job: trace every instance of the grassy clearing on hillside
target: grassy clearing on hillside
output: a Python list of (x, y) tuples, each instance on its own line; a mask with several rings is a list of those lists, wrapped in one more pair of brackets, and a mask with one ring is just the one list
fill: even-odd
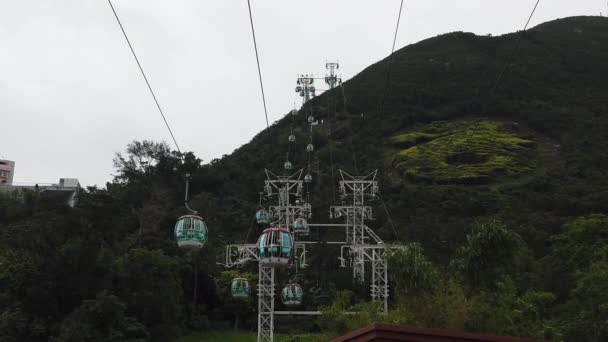
[(391, 138), (391, 141), (394, 145), (405, 148), (410, 147), (417, 144), (430, 141), (437, 137), (437, 134), (426, 133), (420, 132), (411, 132), (413, 133), (402, 134)]
[[(256, 333), (252, 332), (207, 332), (205, 333), (198, 333), (179, 338), (175, 342), (250, 342), (254, 342), (258, 339)], [(275, 341), (280, 342), (323, 342), (330, 340), (322, 335), (308, 334), (284, 335), (277, 334), (275, 337)]]
[(423, 128), (422, 132), (412, 132), (392, 137), (391, 144), (403, 149), (394, 156), (392, 164), (406, 176), (411, 178), (435, 181), (445, 183), (486, 183), (497, 177), (506, 176), (516, 176), (533, 170), (535, 166), (534, 157), (536, 153), (536, 145), (534, 141), (522, 138), (499, 122), (487, 120), (470, 120), (466, 121), (447, 122), (441, 121), (432, 123)]

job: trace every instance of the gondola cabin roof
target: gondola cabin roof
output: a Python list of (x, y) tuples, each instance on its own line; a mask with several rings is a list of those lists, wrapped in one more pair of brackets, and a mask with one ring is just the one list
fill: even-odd
[(262, 232), (265, 233), (277, 231), (282, 232), (289, 233), (289, 230), (285, 228), (281, 227), (271, 227), (266, 229)]

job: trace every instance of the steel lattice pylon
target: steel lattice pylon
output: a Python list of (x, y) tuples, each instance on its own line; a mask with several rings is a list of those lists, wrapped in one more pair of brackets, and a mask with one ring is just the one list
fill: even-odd
[[(366, 200), (376, 198), (378, 191), (375, 171), (366, 176), (352, 176), (343, 171), (339, 170), (342, 179), (339, 184), (343, 205), (331, 207), (330, 213), (331, 217), (345, 217), (345, 224), (310, 224), (310, 226), (333, 228), (345, 228), (346, 241), (324, 243), (342, 245), (340, 260), (343, 267), (349, 264), (353, 267), (353, 278), (363, 283), (367, 264), (371, 265), (371, 279), (370, 292), (372, 299), (380, 301), (384, 312), (388, 310), (389, 285), (385, 243), (372, 229), (365, 225), (365, 220), (373, 219), (371, 207), (364, 204)], [(288, 176), (278, 176), (266, 169), (267, 180), (265, 182), (264, 193), (267, 198), (276, 198), (277, 204), (269, 207), (276, 219), (272, 224), (292, 230), (294, 217), (301, 216), (310, 218), (311, 206), (302, 199), (303, 191), (302, 170)], [(258, 342), (274, 342), (274, 314), (303, 315), (319, 315), (320, 311), (274, 311), (274, 304), (276, 289), (275, 268), (258, 265), (259, 278), (258, 285)], [(226, 246), (225, 265), (228, 267), (241, 266), (250, 261), (259, 261), (256, 244), (235, 244)], [(295, 265), (301, 268), (306, 267), (306, 245), (316, 241), (294, 241)]]
[(274, 322), (274, 306), (275, 284), (275, 271), (274, 267), (267, 267), (259, 266), (258, 298), (258, 333), (257, 338), (258, 342), (273, 342)]
[[(292, 231), (294, 219), (298, 216), (310, 217), (311, 207), (309, 203), (305, 203), (302, 198), (303, 192), (302, 169), (289, 176), (283, 176), (277, 175), (268, 170), (265, 170), (267, 178), (264, 188), (264, 193), (267, 198), (276, 198), (278, 204), (269, 206), (274, 218), (273, 225), (286, 228)], [(275, 279), (275, 267), (266, 267), (258, 263), (258, 342), (272, 342), (274, 338), (274, 303), (276, 290)], [(226, 246), (225, 265), (229, 267), (240, 266), (250, 261), (259, 261), (256, 244), (235, 244)], [(306, 267), (306, 244), (294, 242), (295, 266), (302, 268)]]
[(325, 83), (329, 86), (329, 90), (334, 88), (342, 82), (342, 79), (336, 75), (336, 70), (339, 69), (339, 63), (337, 62), (327, 62), (326, 64), (326, 68), (329, 72), (329, 74), (326, 74), (325, 79)]
[(352, 176), (342, 170), (339, 170), (341, 178), (339, 182), (339, 188), (343, 206), (332, 206), (330, 212), (332, 217), (345, 217), (346, 227), (346, 245), (341, 248), (340, 262), (342, 266), (346, 266), (348, 260), (352, 267), (354, 281), (365, 282), (365, 263), (371, 263), (372, 279), (370, 290), (372, 299), (382, 301), (383, 311), (387, 312), (389, 291), (388, 280), (388, 272), (385, 245), (379, 236), (370, 228), (365, 225), (365, 220), (373, 219), (372, 208), (364, 204), (367, 199), (375, 199), (379, 190), (376, 179), (377, 170), (365, 176)]
[(372, 256), (371, 255), (372, 271), (371, 294), (372, 299), (380, 301), (382, 303), (384, 312), (388, 312), (388, 298), (389, 294), (388, 279), (388, 268), (385, 248), (376, 248), (371, 250)]
[(303, 105), (316, 95), (316, 90), (314, 86), (314, 77), (311, 75), (301, 75), (297, 77), (297, 85), (295, 91), (302, 97)]

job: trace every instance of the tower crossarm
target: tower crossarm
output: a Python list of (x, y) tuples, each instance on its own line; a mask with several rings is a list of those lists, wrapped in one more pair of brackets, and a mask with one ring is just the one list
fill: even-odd
[(373, 220), (373, 212), (371, 206), (331, 206), (330, 211), (332, 218), (336, 218), (345, 217), (350, 214), (355, 214), (359, 215), (362, 219), (367, 220)]
[(287, 211), (289, 212), (291, 217), (299, 216), (303, 216), (306, 217), (310, 211), (310, 206), (304, 205), (300, 205), (298, 206), (271, 206), (269, 207), (270, 209), (273, 213), (277, 213)]
[(383, 240), (370, 228), (367, 226), (365, 226), (365, 230), (368, 235), (378, 244), (384, 244)]
[(273, 342), (274, 320), (274, 308), (275, 286), (275, 271), (274, 267), (264, 267), (259, 265), (258, 284), (258, 339), (257, 337), (258, 342)]
[(228, 267), (240, 266), (250, 261), (257, 261), (258, 259), (256, 244), (232, 244), (226, 246), (225, 261), (225, 265)]

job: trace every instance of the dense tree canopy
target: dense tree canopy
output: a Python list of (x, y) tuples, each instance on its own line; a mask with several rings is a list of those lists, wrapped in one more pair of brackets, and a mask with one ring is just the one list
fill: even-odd
[[(350, 270), (338, 269), (337, 251), (326, 246), (310, 247), (309, 267), (298, 275), (305, 292), (302, 310), (323, 308), (321, 320), (282, 321), (277, 327), (288, 331), (322, 329), (332, 335), (376, 321), (570, 341), (600, 341), (608, 339), (608, 84), (604, 81), (608, 71), (608, 18), (584, 17), (548, 22), (523, 34), (520, 49), (525, 52), (509, 65), (503, 81), (494, 93), (488, 91), (512, 50), (516, 36), (484, 37), (458, 32), (423, 41), (396, 52), (385, 110), (378, 110), (388, 60), (377, 62), (338, 88), (309, 101), (293, 119), (297, 141), (292, 163), (305, 166), (306, 114), (312, 113), (320, 122), (314, 129), (315, 152), (312, 161), (314, 181), (309, 188), (314, 222), (340, 222), (326, 217), (327, 208), (339, 202), (336, 192), (338, 167), (354, 174), (379, 168), (380, 199), (373, 203), (376, 220), (367, 224), (394, 247), (390, 251), (391, 313), (378, 315), (379, 303), (369, 302), (368, 286), (352, 283)], [(173, 152), (167, 144), (148, 141), (134, 142), (115, 158), (115, 177), (105, 188), (83, 188), (73, 209), (40, 192), (0, 193), (0, 341), (166, 341), (190, 329), (255, 327), (255, 297), (241, 302), (229, 297), (230, 278), (246, 275), (255, 284), (255, 264), (234, 271), (222, 268), (224, 246), (228, 243), (254, 242), (260, 231), (253, 221), (266, 168), (281, 171), (291, 117), (278, 121), (231, 154), (204, 164), (194, 153)], [(201, 253), (186, 253), (178, 249), (173, 238), (173, 224), (183, 213), (184, 175), (191, 174), (190, 204), (206, 219), (211, 237)], [(312, 231), (311, 239), (330, 240), (344, 238), (336, 232)], [(281, 282), (295, 276), (293, 270), (280, 270), (277, 275)]]

